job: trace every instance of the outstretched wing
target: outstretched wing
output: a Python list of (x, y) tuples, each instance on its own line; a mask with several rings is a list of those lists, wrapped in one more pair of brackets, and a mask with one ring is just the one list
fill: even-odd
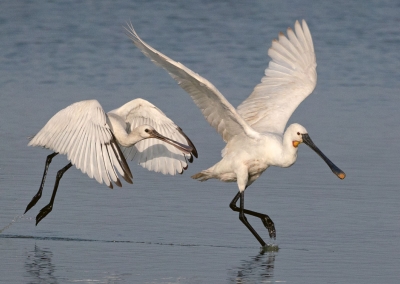
[(244, 101), (237, 108), (238, 113), (256, 130), (260, 132), (266, 132), (283, 133), (286, 124), (292, 114), (298, 106), (314, 90), (317, 81), (316, 62), (312, 38), (308, 27), (304, 19), (301, 26), (297, 20), (294, 27), (295, 32), (290, 28), (287, 29), (288, 38), (282, 33), (279, 34), (278, 40), (273, 40), (271, 48), (268, 50), (268, 54), (272, 59), (269, 63), (268, 67), (265, 71), (265, 75), (249, 97)]
[(192, 98), (197, 106), (199, 107), (209, 124), (214, 127), (226, 143), (233, 137), (239, 134), (244, 133), (249, 136), (253, 137), (258, 135), (242, 118), (235, 109), (217, 89), (216, 87), (207, 80), (186, 67), (182, 64), (171, 59), (153, 48), (140, 39), (131, 24), (128, 24), (127, 31), (130, 38), (137, 47), (156, 64), (165, 69)]
[(116, 185), (121, 186), (121, 183), (118, 177), (118, 172), (127, 182), (132, 183), (132, 175), (124, 157), (109, 127), (106, 122), (106, 116), (100, 104), (95, 100), (88, 100), (75, 103), (62, 110), (55, 114), (39, 132), (29, 142), (28, 146), (41, 146), (52, 150), (61, 154), (67, 155), (68, 160), (79, 169), (91, 178), (95, 178), (99, 183), (103, 182), (112, 189), (112, 180)]
[(193, 154), (197, 159), (197, 150), (191, 141), (180, 128), (159, 109), (148, 101), (141, 99), (136, 99), (127, 103), (119, 108), (109, 112), (108, 115), (116, 115), (120, 118), (125, 121), (128, 134), (135, 128), (141, 125), (149, 125), (162, 135), (180, 143), (191, 146), (193, 150), (191, 154), (186, 154), (169, 144), (153, 138), (143, 140), (130, 147), (125, 147), (121, 146), (122, 151), (126, 158), (130, 160), (135, 160), (143, 167), (149, 170), (166, 174), (174, 175), (182, 172), (188, 168), (188, 162), (193, 162)]

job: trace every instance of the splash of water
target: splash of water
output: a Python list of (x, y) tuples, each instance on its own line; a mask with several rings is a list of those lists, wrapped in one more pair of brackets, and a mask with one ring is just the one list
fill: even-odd
[(265, 246), (260, 248), (260, 254), (263, 254), (267, 252), (268, 253), (273, 252), (277, 252), (279, 251), (279, 247), (277, 243), (271, 242), (273, 243), (269, 243)]
[(0, 230), (0, 234), (7, 229), (13, 225), (16, 221), (22, 219), (22, 220), (26, 220), (30, 221), (35, 219), (32, 217), (28, 217), (24, 215), (16, 215), (9, 224), (4, 227), (1, 229)]

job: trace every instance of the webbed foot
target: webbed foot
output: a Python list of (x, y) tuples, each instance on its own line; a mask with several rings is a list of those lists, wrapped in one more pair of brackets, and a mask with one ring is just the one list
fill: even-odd
[(270, 217), (266, 215), (259, 219), (261, 219), (264, 225), (267, 229), (269, 233), (270, 238), (276, 239), (276, 232), (275, 228), (274, 223)]
[(49, 214), (52, 210), (53, 206), (52, 204), (49, 204), (47, 205), (41, 209), (39, 213), (36, 217), (36, 224), (37, 226), (39, 222)]
[(40, 192), (38, 192), (32, 199), (29, 204), (28, 204), (24, 213), (24, 214), (34, 206), (38, 201), (41, 197), (42, 193)]

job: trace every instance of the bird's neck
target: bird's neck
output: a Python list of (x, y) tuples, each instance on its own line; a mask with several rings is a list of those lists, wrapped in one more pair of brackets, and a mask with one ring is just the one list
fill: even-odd
[(282, 146), (281, 167), (288, 167), (292, 165), (293, 165), (297, 158), (297, 154), (298, 148), (293, 146), (293, 142), (289, 134), (285, 132), (284, 136), (283, 137)]
[[(121, 134), (118, 138), (116, 134), (115, 136), (120, 145), (125, 146), (123, 147), (128, 147), (132, 146), (140, 141), (146, 139), (138, 135), (134, 130), (128, 134), (127, 133), (126, 131), (119, 134)], [(115, 135), (115, 132), (114, 133)]]
[(116, 139), (121, 146), (128, 147), (132, 146), (145, 138), (142, 137), (135, 131), (134, 130), (128, 133), (126, 129), (126, 124), (120, 117), (112, 115), (113, 114), (108, 114), (108, 124), (110, 127)]

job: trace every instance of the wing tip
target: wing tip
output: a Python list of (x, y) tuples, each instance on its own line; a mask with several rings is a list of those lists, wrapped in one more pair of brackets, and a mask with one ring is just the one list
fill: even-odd
[(131, 22), (132, 21), (130, 21), (125, 24), (127, 25), (122, 27), (125, 29), (126, 34), (135, 44), (139, 42), (141, 42), (141, 40), (137, 34)]
[(132, 177), (129, 177), (125, 175), (122, 175), (122, 176), (127, 183), (132, 184), (133, 184)]
[(115, 180), (114, 182), (118, 187), (122, 187), (121, 181), (117, 178), (116, 182)]

